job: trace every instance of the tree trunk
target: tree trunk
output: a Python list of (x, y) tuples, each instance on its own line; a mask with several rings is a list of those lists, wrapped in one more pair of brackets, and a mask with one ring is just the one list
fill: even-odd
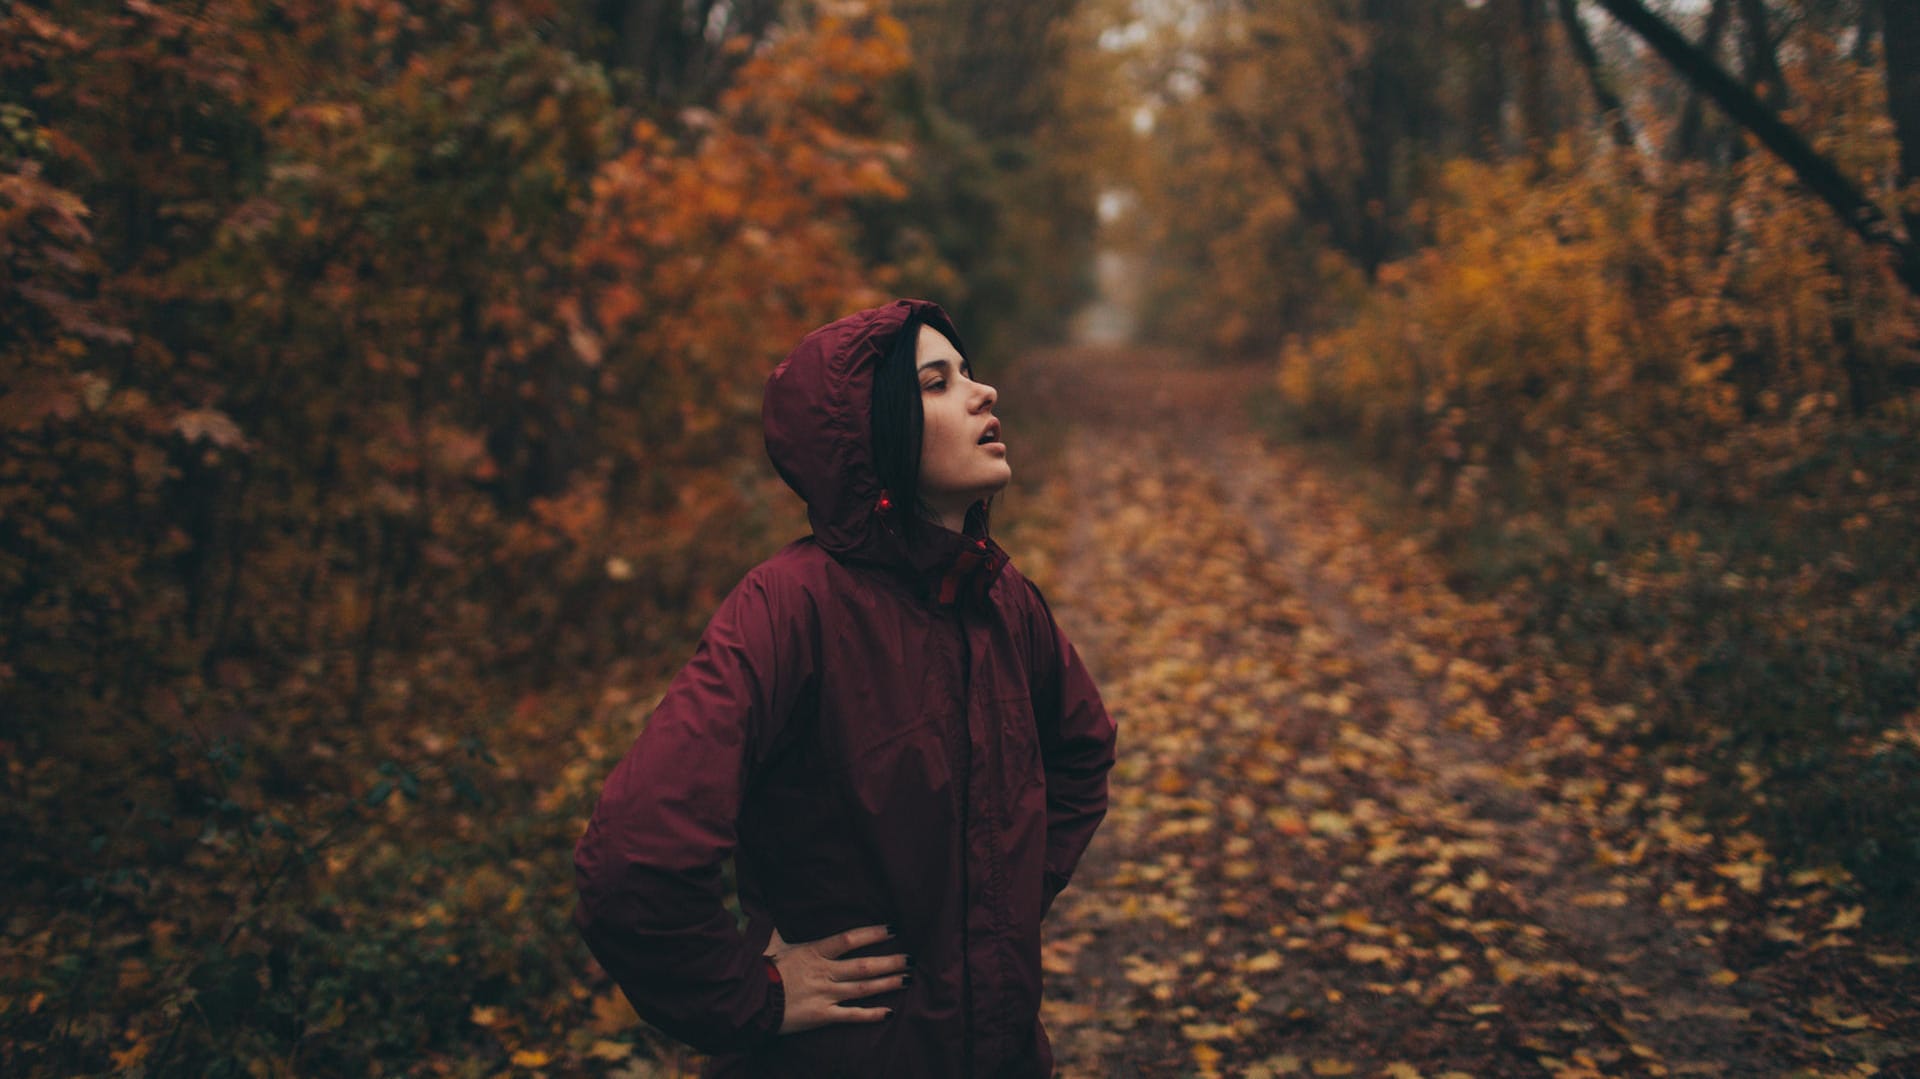
[(1558, 128), (1558, 118), (1549, 88), (1547, 44), (1540, 0), (1518, 0), (1517, 19), (1520, 42), (1520, 112), (1523, 141), (1533, 144), (1530, 148), (1535, 153), (1544, 153), (1545, 145)]
[[(1881, 0), (1883, 48), (1888, 105), (1899, 145), (1900, 174), (1903, 185), (1920, 182), (1920, 0)], [(1909, 201), (1903, 204), (1903, 216), (1909, 245), (1920, 244), (1920, 208)]]
[(1745, 53), (1744, 73), (1749, 85), (1763, 102), (1775, 109), (1783, 107), (1787, 101), (1787, 87), (1777, 59), (1776, 49), (1769, 26), (1764, 0), (1739, 0), (1744, 33)]
[(1599, 57), (1578, 11), (1577, 0), (1557, 0), (1558, 12), (1571, 49), (1586, 73), (1591, 91), (1602, 114), (1607, 118), (1615, 145), (1623, 150), (1634, 146), (1634, 136), (1622, 101), (1613, 89), (1602, 68)]
[(1872, 54), (1872, 46), (1877, 34), (1877, 7), (1875, 3), (1862, 2), (1860, 8), (1853, 39), (1849, 52), (1850, 58), (1856, 63), (1864, 65), (1870, 61)]
[[(1597, 0), (1614, 17), (1636, 33), (1693, 84), (1710, 96), (1735, 120), (1792, 169), (1799, 181), (1825, 202), (1868, 244), (1885, 248), (1895, 256), (1897, 274), (1912, 292), (1920, 296), (1920, 249), (1896, 232), (1891, 221), (1831, 162), (1715, 62), (1688, 43), (1672, 26), (1638, 0)], [(1920, 0), (1886, 0), (1889, 30), (1896, 19), (1895, 11), (1904, 8), (1906, 14), (1920, 21)], [(1894, 55), (1894, 36), (1888, 33), (1888, 56)], [(1901, 67), (1913, 62), (1909, 57), (1901, 61)], [(1889, 63), (1890, 79), (1895, 66)]]
[[(1681, 161), (1701, 156), (1701, 139), (1704, 126), (1704, 106), (1702, 93), (1696, 88), (1689, 93), (1674, 139), (1669, 147), (1668, 160)], [(1710, 59), (1717, 55), (1731, 9), (1730, 0), (1713, 0), (1701, 38), (1700, 51)]]

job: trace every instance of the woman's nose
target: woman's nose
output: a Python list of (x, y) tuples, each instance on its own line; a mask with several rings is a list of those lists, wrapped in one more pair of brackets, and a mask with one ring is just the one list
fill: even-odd
[(981, 396), (975, 410), (984, 410), (992, 408), (997, 402), (997, 391), (993, 386), (983, 383), (976, 383)]

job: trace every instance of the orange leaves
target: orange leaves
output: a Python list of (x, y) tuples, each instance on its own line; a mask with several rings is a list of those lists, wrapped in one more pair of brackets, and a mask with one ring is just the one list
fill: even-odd
[[(850, 11), (728, 46), (706, 111), (643, 121), (645, 79), (583, 49), (602, 35), (588, 15), (544, 0), (489, 5), (483, 14), (381, 1), (350, 6), (295, 0), (265, 13), (252, 3), (0, 7), (0, 64), (35, 81), (34, 98), (0, 106), (0, 551), (0, 711), (27, 718), (13, 761), (33, 795), (16, 838), (44, 854), (7, 858), (35, 894), (73, 896), (19, 919), (43, 944), (3, 964), (37, 1030), (8, 1050), (21, 1072), (119, 1063), (191, 1074), (289, 1058), (288, 1031), (326, 1036), (322, 1069), (362, 1070), (394, 1044), (433, 1074), (454, 1058), (553, 1072), (661, 1058), (628, 1011), (573, 1042), (592, 994), (566, 982), (565, 876), (553, 877), (550, 855), (571, 843), (591, 790), (583, 762), (629, 740), (645, 709), (586, 717), (606, 685), (645, 685), (753, 557), (806, 528), (786, 493), (754, 471), (758, 382), (801, 331), (872, 300), (885, 275), (862, 245), (854, 204), (899, 197), (909, 154), (886, 139), (888, 81), (906, 61), (899, 23)], [(229, 1013), (198, 1021), (212, 994), (187, 1002), (216, 940), (238, 965)], [(477, 1010), (414, 1007), (453, 983), (494, 985)], [(607, 743), (554, 736), (589, 721)], [(109, 911), (94, 931), (71, 911)], [(480, 850), (478, 819), (502, 825)]]
[[(1111, 811), (1092, 853), (1049, 917), (1048, 936), (1072, 943), (1071, 961), (1050, 946), (1048, 992), (1067, 992), (1079, 1010), (1048, 1013), (1064, 1074), (1485, 1075), (1520, 1067), (1568, 1076), (1780, 1070), (1749, 1054), (1748, 1024), (1774, 1008), (1801, 1021), (1790, 1055), (1846, 1057), (1849, 1038), (1914, 1014), (1898, 990), (1914, 959), (1861, 948), (1871, 912), (1849, 875), (1831, 867), (1785, 872), (1767, 841), (1698, 816), (1688, 795), (1724, 782), (1701, 755), (1642, 756), (1648, 704), (1605, 701), (1573, 670), (1524, 647), (1511, 611), (1452, 592), (1443, 561), (1370, 523), (1348, 487), (1327, 481), (1303, 456), (1225, 435), (1209, 443), (1195, 419), (1169, 410), (1157, 422), (1125, 415), (1109, 431), (1073, 436), (1060, 481), (1043, 494), (1067, 519), (1047, 593), (1095, 670), (1122, 729)], [(1133, 491), (1165, 513), (1100, 502), (1108, 490)], [(1091, 379), (1071, 400), (1110, 403), (1116, 388)], [(1766, 793), (1770, 777), (1754, 767), (1725, 787)], [(1186, 372), (1159, 368), (1154, 385), (1177, 400)], [(1810, 995), (1800, 971), (1812, 960), (1833, 989)], [(1103, 354), (1101, 370), (1128, 360)]]
[(248, 440), (231, 417), (216, 409), (191, 409), (182, 411), (173, 418), (174, 429), (189, 442), (205, 442), (212, 446), (223, 448), (243, 448), (248, 444)]

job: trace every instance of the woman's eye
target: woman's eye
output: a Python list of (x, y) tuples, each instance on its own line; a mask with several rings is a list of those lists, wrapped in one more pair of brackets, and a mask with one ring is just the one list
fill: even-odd
[(923, 390), (931, 392), (945, 388), (945, 380), (936, 380), (923, 385)]

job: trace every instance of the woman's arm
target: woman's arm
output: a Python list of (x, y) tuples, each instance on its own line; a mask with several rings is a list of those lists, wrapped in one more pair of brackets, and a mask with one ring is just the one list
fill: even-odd
[(1046, 782), (1048, 820), (1043, 915), (1066, 885), (1107, 810), (1107, 775), (1115, 760), (1116, 730), (1090, 674), (1054, 618), (1039, 588), (1027, 581), (1036, 603), (1032, 692)]
[(579, 900), (574, 919), (590, 949), (644, 1019), (704, 1052), (743, 1050), (780, 1030), (788, 987), (769, 968), (769, 962), (743, 938), (723, 901), (722, 866), (734, 849), (742, 791), (775, 742), (814, 670), (803, 597), (768, 574), (755, 572), (728, 595), (706, 629), (694, 656), (673, 680), (642, 732), (607, 781), (575, 857)]
[(771, 946), (766, 956), (748, 945), (724, 903), (720, 867), (733, 850), (742, 793), (775, 746), (815, 669), (812, 625), (804, 595), (767, 574), (755, 573), (729, 594), (707, 628), (694, 657), (675, 678), (641, 734), (607, 782), (575, 857), (580, 900), (573, 918), (591, 950), (645, 1020), (702, 1051), (742, 1051), (768, 1037), (833, 1023), (883, 1021), (891, 1009), (848, 1007), (842, 1002), (898, 989), (908, 980), (909, 957), (898, 954), (842, 959), (843, 953), (891, 938), (887, 926), (856, 927), (819, 941)]

